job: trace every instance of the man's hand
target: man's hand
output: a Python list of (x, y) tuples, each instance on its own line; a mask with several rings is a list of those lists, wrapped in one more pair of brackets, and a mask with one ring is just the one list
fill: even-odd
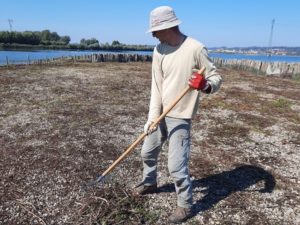
[(157, 126), (156, 126), (152, 128), (151, 125), (154, 123), (151, 121), (147, 121), (147, 122), (144, 126), (144, 133), (149, 134), (150, 134), (156, 130), (157, 128)]
[(189, 85), (191, 88), (203, 91), (206, 91), (210, 86), (209, 84), (203, 75), (198, 73), (199, 72), (193, 72), (192, 76), (189, 81)]

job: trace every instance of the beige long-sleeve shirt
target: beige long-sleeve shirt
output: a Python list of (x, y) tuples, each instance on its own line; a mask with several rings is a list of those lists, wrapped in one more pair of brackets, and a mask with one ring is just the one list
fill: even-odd
[[(186, 87), (194, 69), (198, 69), (205, 67), (204, 75), (211, 86), (211, 93), (216, 92), (220, 87), (222, 80), (221, 76), (217, 73), (216, 68), (208, 56), (207, 50), (203, 44), (192, 38), (187, 37), (183, 43), (179, 46), (173, 47), (164, 43), (161, 43), (155, 47), (153, 54), (152, 71), (152, 76), (151, 95), (148, 119), (148, 121), (154, 121), (162, 113), (164, 108), (168, 107), (174, 100)], [(197, 112), (199, 103), (200, 91), (192, 90), (183, 97), (177, 104), (166, 116), (185, 119), (191, 119)]]

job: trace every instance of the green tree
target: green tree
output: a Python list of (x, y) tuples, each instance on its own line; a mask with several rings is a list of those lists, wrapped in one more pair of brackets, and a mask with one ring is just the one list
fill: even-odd
[(121, 44), (119, 41), (115, 40), (114, 40), (111, 45), (114, 46), (120, 46)]
[(80, 44), (88, 46), (91, 45), (95, 44), (99, 44), (99, 42), (96, 38), (92, 38), (90, 39), (81, 39)]
[(51, 32), (50, 35), (50, 41), (54, 42), (59, 41), (60, 37), (57, 33), (58, 32)]
[(71, 39), (69, 36), (63, 36), (61, 37), (60, 38), (60, 42), (64, 43), (62, 44), (68, 45), (70, 43)]
[(0, 43), (9, 43), (10, 37), (9, 32), (7, 31), (3, 31), (1, 32), (0, 33)]
[(85, 40), (84, 38), (80, 40), (80, 44), (82, 45), (86, 45), (86, 38)]
[(41, 33), (41, 37), (42, 41), (50, 41), (51, 37), (51, 32), (48, 30), (43, 30)]
[(22, 37), (23, 35), (23, 41), (18, 43), (26, 44), (35, 45), (36, 45), (40, 44), (41, 38), (40, 36), (35, 33), (31, 31), (24, 31)]

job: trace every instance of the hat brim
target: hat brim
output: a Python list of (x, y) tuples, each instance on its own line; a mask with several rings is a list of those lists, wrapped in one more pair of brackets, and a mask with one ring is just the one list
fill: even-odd
[(151, 32), (163, 30), (171, 28), (177, 26), (183, 22), (179, 20), (175, 20), (175, 21), (162, 24), (158, 26), (153, 27), (146, 32), (147, 33), (151, 33)]

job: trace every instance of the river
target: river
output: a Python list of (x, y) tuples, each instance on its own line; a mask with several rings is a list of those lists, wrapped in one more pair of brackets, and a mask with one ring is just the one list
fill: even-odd
[[(143, 54), (147, 54), (152, 55), (152, 52), (148, 51), (124, 51), (120, 52), (104, 51), (79, 51), (57, 50), (38, 50), (36, 51), (0, 51), (0, 65), (6, 64), (8, 59), (9, 64), (18, 64), (27, 63), (29, 59), (29, 61), (34, 61), (34, 60), (55, 58), (65, 56), (76, 56), (97, 53), (120, 53)], [(276, 55), (272, 56), (262, 55), (256, 55), (236, 54), (214, 53), (210, 53), (210, 57), (214, 58), (231, 59), (245, 59), (261, 61), (277, 61), (291, 63), (296, 62), (300, 62), (300, 56), (282, 56)]]
[[(37, 50), (35, 51), (0, 51), (0, 65), (6, 64), (8, 59), (9, 64), (18, 64), (27, 63), (28, 61), (32, 61), (42, 59), (47, 59), (71, 56), (90, 55), (90, 54), (99, 53), (105, 54), (106, 53), (119, 53), (121, 52), (115, 51), (81, 51), (59, 50)], [(152, 52), (140, 51), (122, 51), (121, 53), (146, 54), (152, 54)]]
[(282, 62), (293, 63), (300, 62), (300, 56), (279, 55), (274, 55), (270, 56), (266, 55), (257, 55), (237, 54), (216, 53), (210, 53), (210, 57), (214, 58), (231, 59), (243, 59), (261, 61), (269, 61), (276, 62), (274, 61)]

